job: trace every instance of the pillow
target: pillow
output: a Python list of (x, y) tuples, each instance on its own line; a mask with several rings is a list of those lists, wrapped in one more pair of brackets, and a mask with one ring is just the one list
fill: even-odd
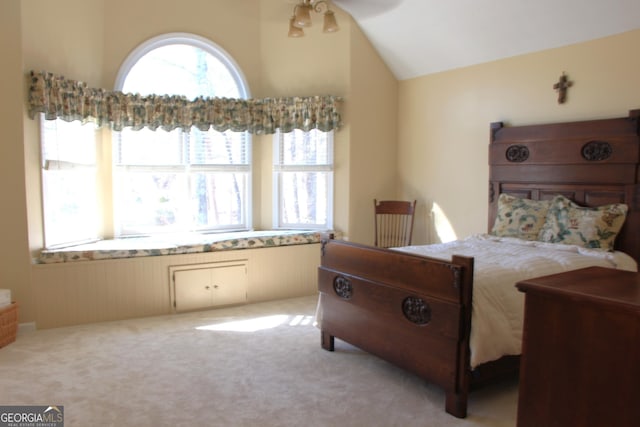
[(505, 193), (501, 193), (498, 200), (498, 206), (496, 218), (490, 234), (502, 237), (514, 237), (526, 240), (537, 240), (541, 229), (545, 221), (546, 215), (551, 202), (550, 200), (538, 201), (514, 197)]
[(579, 206), (564, 196), (558, 195), (553, 199), (547, 214), (545, 222), (539, 234), (538, 241), (576, 245), (587, 248), (601, 249), (609, 251), (613, 251), (615, 239), (625, 221), (628, 208), (627, 204), (611, 204), (593, 208)]

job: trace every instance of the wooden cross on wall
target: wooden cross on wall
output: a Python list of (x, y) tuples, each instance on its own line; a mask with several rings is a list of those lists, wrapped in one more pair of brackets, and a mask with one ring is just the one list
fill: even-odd
[(572, 86), (573, 82), (568, 80), (567, 76), (564, 72), (560, 77), (558, 82), (554, 84), (553, 88), (558, 92), (558, 103), (561, 104), (566, 101), (567, 93), (568, 88)]

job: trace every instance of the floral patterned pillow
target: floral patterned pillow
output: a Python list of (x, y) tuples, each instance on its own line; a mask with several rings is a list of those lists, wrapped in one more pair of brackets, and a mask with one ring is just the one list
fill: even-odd
[(502, 237), (514, 237), (526, 240), (537, 240), (541, 229), (545, 221), (546, 215), (551, 202), (550, 200), (538, 201), (529, 199), (519, 198), (503, 193), (499, 195), (497, 213), (493, 228), (490, 234)]
[(577, 245), (588, 248), (601, 249), (609, 251), (614, 250), (614, 242), (616, 237), (623, 225), (628, 211), (628, 206), (624, 204), (613, 204), (601, 206), (596, 208), (582, 207), (563, 196), (559, 195), (554, 198), (548, 211), (545, 223), (540, 232), (538, 240), (546, 242)]

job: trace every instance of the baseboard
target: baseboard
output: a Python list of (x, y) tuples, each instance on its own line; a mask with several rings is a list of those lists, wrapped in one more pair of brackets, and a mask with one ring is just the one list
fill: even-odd
[(25, 323), (19, 323), (18, 325), (18, 329), (17, 334), (19, 335), (25, 333), (34, 332), (37, 330), (36, 323), (34, 322), (27, 322)]

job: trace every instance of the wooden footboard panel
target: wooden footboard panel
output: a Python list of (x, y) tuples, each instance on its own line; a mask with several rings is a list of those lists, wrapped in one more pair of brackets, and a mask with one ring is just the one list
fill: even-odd
[(457, 303), (461, 302), (463, 289), (461, 285), (463, 278), (463, 265), (455, 263), (402, 252), (338, 240), (328, 240), (323, 242), (321, 265), (323, 267), (355, 276), (369, 278), (376, 282), (414, 292), (425, 292), (428, 288), (428, 293), (436, 298)]
[[(334, 271), (321, 269), (319, 278), (320, 282), (322, 318), (321, 329), (332, 335), (363, 349), (438, 384), (454, 384), (456, 379), (456, 366), (451, 362), (457, 359), (458, 343), (457, 331), (460, 318), (460, 309), (455, 305), (431, 298), (423, 293), (409, 293), (405, 291)], [(417, 324), (407, 319), (403, 313), (403, 302), (408, 297), (421, 298), (430, 308), (430, 321), (425, 324)], [(349, 278), (353, 288), (353, 296), (349, 300), (331, 295), (333, 291), (332, 281), (335, 276)]]
[(466, 416), (466, 398), (469, 386), (469, 353), (468, 344), (470, 327), (471, 295), (473, 259), (456, 257), (450, 262), (331, 239), (324, 244), (318, 279), (320, 298), (319, 322), (322, 333), (322, 347), (333, 351), (333, 337), (341, 339), (443, 387), (447, 394), (447, 411), (457, 416)]

